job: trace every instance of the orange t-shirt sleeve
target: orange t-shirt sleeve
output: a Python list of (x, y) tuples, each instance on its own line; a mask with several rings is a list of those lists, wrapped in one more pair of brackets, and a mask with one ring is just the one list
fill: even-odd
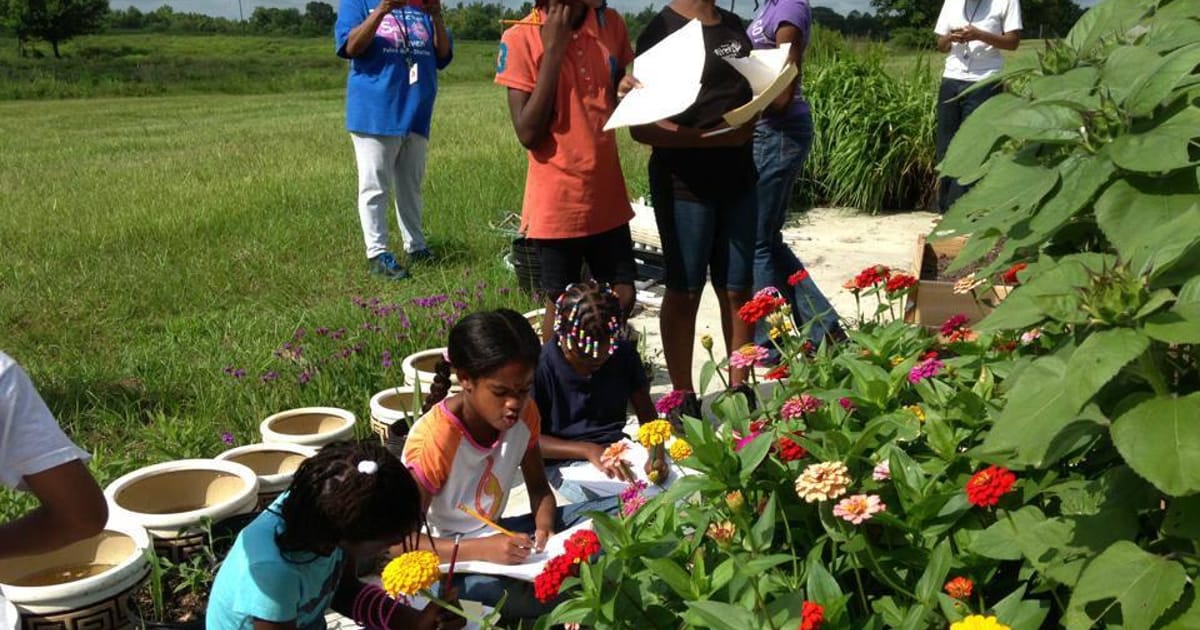
[(530, 438), (527, 451), (538, 447), (538, 442), (540, 437), (541, 419), (539, 411), (536, 404), (530, 404), (526, 406), (526, 411), (524, 415), (524, 421), (530, 433)]
[(503, 33), (497, 58), (495, 83), (511, 88), (531, 93), (535, 86), (538, 70), (537, 64), (540, 59), (540, 55), (535, 58), (530, 37), (540, 37), (539, 28), (530, 26), (518, 25), (511, 27)]
[[(436, 406), (424, 420), (417, 425), (407, 439), (404, 449), (404, 460), (416, 479), (431, 494), (439, 493), (448, 479), (457, 442), (451, 435), (452, 431), (439, 431), (439, 425), (447, 425), (446, 419), (438, 417), (438, 411)], [(438, 439), (438, 434), (442, 434), (442, 439)]]

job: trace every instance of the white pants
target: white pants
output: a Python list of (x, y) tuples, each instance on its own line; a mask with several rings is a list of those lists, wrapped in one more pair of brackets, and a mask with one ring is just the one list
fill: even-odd
[(423, 202), (421, 190), (426, 162), (428, 139), (418, 134), (412, 133), (402, 136), (385, 136), (351, 133), (358, 170), (358, 209), (368, 259), (389, 251), (387, 213), (390, 194), (394, 194), (396, 211), (406, 253), (428, 248), (422, 229), (422, 208)]

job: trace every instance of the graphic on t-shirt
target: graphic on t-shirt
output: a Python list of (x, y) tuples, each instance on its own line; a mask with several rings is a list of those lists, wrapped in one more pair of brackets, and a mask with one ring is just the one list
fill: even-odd
[(713, 52), (715, 55), (723, 58), (738, 57), (742, 56), (743, 45), (740, 41), (732, 40), (718, 46), (714, 48)]
[(506, 44), (502, 42), (499, 45), (496, 62), (496, 73), (499, 74), (504, 72), (506, 68), (508, 52), (508, 48)]
[(499, 480), (493, 472), (494, 462), (494, 456), (488, 456), (485, 461), (485, 467), (476, 490), (475, 503), (475, 509), (480, 513), (492, 518), (498, 517), (501, 509), (501, 504), (504, 497), (504, 491)]
[(397, 52), (402, 46), (407, 45), (412, 52), (424, 53), (431, 36), (420, 19), (414, 20), (405, 19), (402, 25), (396, 15), (390, 13), (384, 17), (376, 31), (376, 36), (384, 39), (387, 43), (384, 51), (391, 52)]

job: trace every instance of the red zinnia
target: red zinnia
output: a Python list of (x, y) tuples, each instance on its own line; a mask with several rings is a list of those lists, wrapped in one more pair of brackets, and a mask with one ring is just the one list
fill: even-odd
[(1028, 267), (1027, 263), (1020, 262), (1015, 264), (1004, 272), (1000, 276), (1002, 282), (1007, 285), (1019, 285), (1020, 283), (1017, 274)]
[(861, 290), (885, 282), (889, 279), (891, 272), (887, 266), (881, 265), (875, 265), (864, 269), (854, 278), (853, 283), (854, 288)]
[(969, 598), (973, 591), (973, 582), (968, 578), (959, 576), (952, 579), (944, 585), (944, 590), (950, 597), (960, 600), (965, 600)]
[(592, 530), (586, 529), (582, 529), (573, 534), (565, 543), (564, 548), (567, 555), (574, 559), (586, 562), (601, 550), (600, 543), (597, 534)]
[(970, 503), (979, 507), (988, 507), (995, 506), (999, 501), (1000, 497), (1011, 490), (1016, 481), (1016, 476), (1006, 468), (998, 467), (993, 465), (974, 474), (967, 483), (965, 488)]
[(754, 324), (764, 317), (786, 304), (786, 300), (780, 297), (768, 294), (760, 294), (744, 304), (739, 310), (738, 314), (741, 319), (747, 323)]
[(786, 436), (779, 438), (777, 445), (777, 451), (780, 459), (786, 462), (796, 461), (803, 458), (807, 455), (807, 451), (799, 444)]
[(534, 580), (535, 596), (541, 603), (548, 603), (557, 597), (562, 584), (567, 578), (573, 575), (576, 564), (575, 560), (568, 555), (564, 554), (553, 558), (547, 562), (542, 571)]
[(798, 630), (817, 630), (824, 624), (824, 608), (820, 605), (806, 600), (803, 602), (802, 611), (802, 620)]
[(764, 380), (781, 380), (789, 376), (789, 366), (785, 363), (772, 369), (764, 375)]
[(960, 313), (949, 318), (941, 325), (940, 332), (942, 336), (949, 337), (961, 328), (965, 327), (968, 322), (968, 317), (965, 315)]
[(885, 289), (888, 294), (895, 294), (903, 291), (913, 286), (917, 283), (917, 278), (911, 275), (905, 274), (896, 274), (887, 279)]
[(788, 277), (787, 282), (790, 286), (795, 286), (809, 277), (809, 272), (805, 269), (800, 269)]

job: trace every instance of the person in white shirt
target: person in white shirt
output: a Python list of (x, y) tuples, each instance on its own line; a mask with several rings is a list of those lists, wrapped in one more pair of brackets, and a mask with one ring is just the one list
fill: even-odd
[(41, 504), (38, 508), (11, 522), (0, 524), (0, 558), (41, 553), (57, 549), (99, 533), (107, 522), (108, 508), (103, 493), (86, 466), (89, 455), (71, 442), (60, 428), (24, 370), (7, 354), (0, 352), (0, 486), (32, 492)]
[[(950, 142), (964, 120), (988, 98), (1000, 90), (997, 84), (990, 85), (965, 95), (960, 94), (976, 83), (992, 76), (1003, 68), (1002, 50), (1017, 50), (1022, 24), (1019, 0), (945, 0), (935, 26), (938, 50), (947, 54), (938, 97), (937, 160), (942, 161)], [(939, 188), (939, 209), (943, 214), (967, 190), (954, 179), (942, 177)]]

